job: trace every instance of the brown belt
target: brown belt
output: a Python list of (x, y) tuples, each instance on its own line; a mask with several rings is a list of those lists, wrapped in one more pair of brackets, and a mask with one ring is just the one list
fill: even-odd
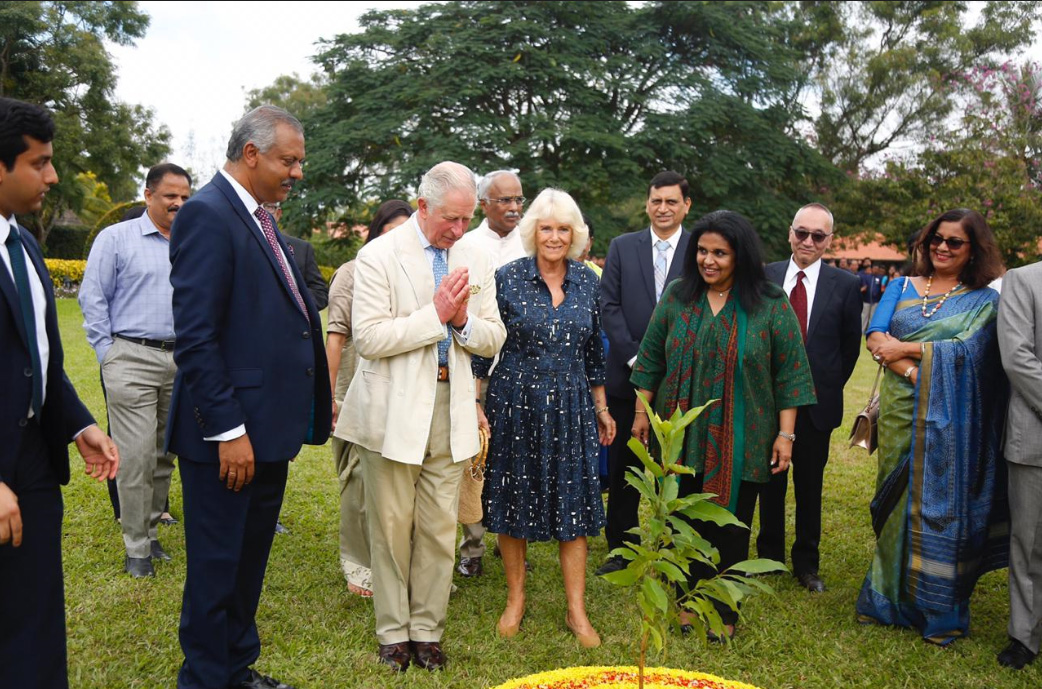
[(447, 366), (439, 366), (437, 380), (440, 382), (449, 381), (449, 370)]

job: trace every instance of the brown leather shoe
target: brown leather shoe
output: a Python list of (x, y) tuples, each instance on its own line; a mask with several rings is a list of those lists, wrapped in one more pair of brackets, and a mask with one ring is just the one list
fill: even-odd
[(483, 572), (482, 558), (465, 558), (461, 558), (457, 570), (462, 576), (469, 578), (481, 576)]
[(392, 644), (380, 644), (379, 649), (379, 662), (387, 666), (396, 672), (404, 672), (409, 666), (411, 658), (410, 647), (409, 641)]
[(439, 642), (418, 642), (411, 642), (415, 661), (418, 665), (430, 671), (443, 670), (447, 663), (447, 658), (444, 653)]

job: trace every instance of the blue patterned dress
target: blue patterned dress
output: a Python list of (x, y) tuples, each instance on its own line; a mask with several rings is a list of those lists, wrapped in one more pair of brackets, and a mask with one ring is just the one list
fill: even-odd
[[(508, 334), (488, 387), (485, 410), (492, 430), (483, 491), (484, 524), (489, 531), (532, 541), (569, 541), (579, 537), (597, 535), (605, 522), (598, 478), (598, 439), (596, 417), (589, 386), (605, 384), (605, 363), (598, 308), (598, 280), (593, 271), (569, 259), (563, 289), (566, 299), (555, 309), (550, 292), (532, 257), (508, 263), (497, 272), (497, 301)], [(475, 376), (486, 378), (492, 361), (474, 357)]]

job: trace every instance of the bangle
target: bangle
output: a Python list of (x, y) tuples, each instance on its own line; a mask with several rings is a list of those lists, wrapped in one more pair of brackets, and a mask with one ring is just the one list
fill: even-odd
[(596, 409), (596, 414), (598, 415), (609, 411), (609, 407), (605, 405), (605, 407), (598, 409)]
[(921, 342), (920, 345), (920, 351), (921, 357), (924, 357), (925, 355), (926, 346), (926, 342)]
[(904, 372), (903, 377), (910, 380), (911, 374), (919, 367), (912, 365)]
[(647, 411), (643, 408), (638, 408), (640, 409), (635, 409), (634, 412), (636, 414), (647, 414)]

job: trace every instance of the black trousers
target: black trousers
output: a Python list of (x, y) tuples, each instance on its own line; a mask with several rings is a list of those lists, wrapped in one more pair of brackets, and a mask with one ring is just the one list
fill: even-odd
[[(699, 534), (719, 550), (720, 560), (717, 569), (701, 563), (691, 563), (688, 582), (692, 589), (698, 581), (711, 578), (731, 566), (748, 558), (750, 539), (750, 529), (733, 526), (720, 526), (710, 522), (694, 521), (685, 518)], [(735, 515), (743, 524), (750, 525), (755, 509), (757, 495), (760, 490), (760, 485), (744, 481), (740, 483)], [(695, 476), (685, 475), (680, 476), (679, 495), (684, 496), (702, 492), (704, 476), (700, 474)], [(712, 601), (724, 624), (736, 624), (739, 614), (724, 603)]]
[(16, 457), (14, 474), (3, 479), (17, 497), (23, 525), (22, 546), (0, 545), (0, 687), (26, 689), (68, 689), (61, 537), (63, 503), (59, 485), (51, 467), (41, 429), (34, 420), (29, 420)]
[(609, 550), (621, 547), (626, 542), (637, 543), (639, 538), (625, 531), (638, 526), (639, 492), (625, 481), (626, 471), (631, 467), (644, 467), (640, 461), (627, 447), (635, 415), (634, 411), (637, 400), (635, 396), (625, 399), (609, 395), (607, 401), (610, 412), (617, 425), (617, 433), (609, 449), (609, 476), (608, 499), (605, 534)]
[[(791, 552), (792, 571), (794, 575), (817, 574), (819, 569), (823, 480), (824, 470), (828, 460), (831, 431), (821, 431), (814, 427), (808, 414), (799, 409), (795, 429), (797, 439), (793, 446), (792, 469), (796, 509), (795, 528), (795, 539)], [(763, 484), (760, 497), (760, 528), (757, 538), (757, 552), (759, 557), (785, 562), (785, 504), (789, 471), (773, 475), (769, 483)]]
[(187, 564), (179, 637), (185, 657), (177, 681), (177, 689), (224, 689), (242, 682), (247, 676), (247, 670), (260, 655), (260, 642), (255, 621), (267, 563), (286, 484), (288, 462), (256, 463), (254, 480), (237, 494), (219, 480), (219, 463), (197, 462), (182, 457), (178, 463), (182, 481)]

